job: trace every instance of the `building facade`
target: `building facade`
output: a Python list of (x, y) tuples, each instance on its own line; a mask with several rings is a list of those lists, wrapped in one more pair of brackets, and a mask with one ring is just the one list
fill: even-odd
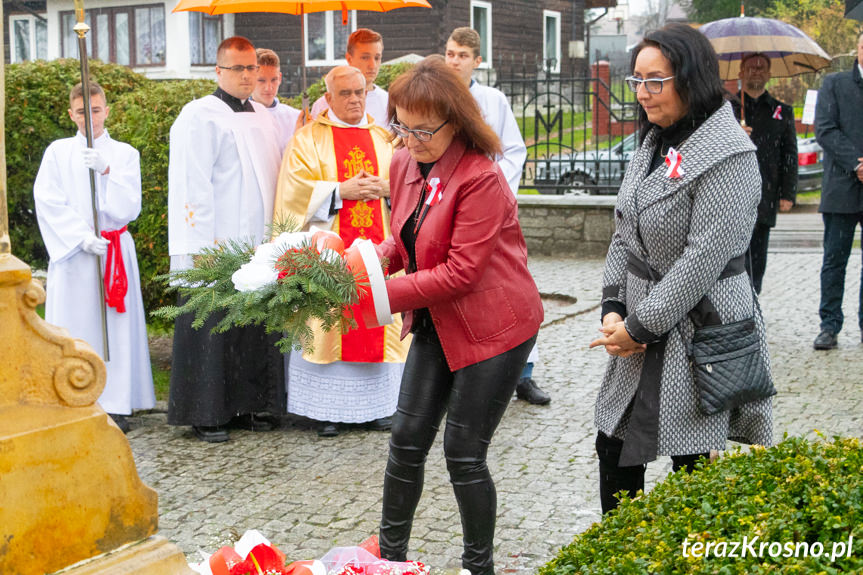
[[(256, 46), (273, 49), (281, 58), (285, 79), (283, 95), (299, 93), (302, 41), (306, 42), (306, 65), (309, 82), (317, 80), (333, 66), (342, 64), (348, 35), (359, 27), (369, 27), (383, 34), (385, 44), (384, 61), (412, 55), (443, 54), (449, 33), (458, 26), (472, 26), (481, 34), (483, 67), (498, 73), (577, 73), (585, 71), (584, 26), (585, 10), (616, 3), (611, 0), (431, 0), (432, 9), (405, 8), (385, 13), (362, 11), (313, 13), (305, 15), (305, 38), (301, 39), (300, 17), (286, 14), (252, 13), (211, 17), (197, 12), (171, 12), (177, 0), (88, 0), (85, 6), (90, 31), (87, 36), (89, 57), (125, 65), (152, 78), (179, 78), (214, 77), (215, 51), (221, 39), (236, 34), (248, 37)], [(4, 6), (6, 62), (78, 56), (73, 0), (5, 0)]]

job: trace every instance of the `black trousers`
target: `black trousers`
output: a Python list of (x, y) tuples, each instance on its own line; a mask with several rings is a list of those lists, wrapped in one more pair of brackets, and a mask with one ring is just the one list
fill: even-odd
[[(637, 491), (644, 489), (644, 480), (646, 465), (619, 467), (618, 463), (623, 445), (623, 441), (599, 432), (596, 441), (596, 449), (599, 460), (600, 476), (600, 492), (602, 513), (606, 514), (616, 508), (619, 502), (615, 494), (621, 491), (627, 492), (630, 497), (634, 497)], [(692, 472), (695, 464), (702, 458), (709, 457), (709, 453), (687, 455), (672, 456), (673, 469), (675, 472), (685, 468), (687, 472)]]
[(404, 369), (397, 410), (394, 416), (384, 483), (382, 518), (379, 539), (381, 556), (388, 560), (405, 561), (414, 514), (423, 489), (424, 464), (445, 412), (447, 416), (444, 434), (444, 451), (451, 482), (459, 508), (463, 532), (464, 550), (461, 564), (474, 575), (493, 573), (493, 540), (496, 516), (496, 490), (486, 463), (487, 451), (494, 433), (509, 403), (536, 336), (514, 348), (489, 359), (453, 372), (449, 370), (437, 336), (418, 333), (413, 338)]
[[(863, 213), (822, 213), (824, 228), (824, 246), (822, 266), (820, 274), (820, 287), (821, 291), (819, 311), (821, 329), (837, 334), (841, 331), (844, 323), (844, 314), (842, 309), (847, 263), (852, 250), (858, 224), (863, 228)], [(863, 332), (863, 283), (861, 283), (858, 296), (858, 326)], [(861, 270), (861, 279), (863, 279), (863, 270)]]
[(771, 228), (757, 223), (754, 227), (753, 232), (745, 262), (746, 270), (752, 280), (753, 285), (757, 294), (761, 293), (763, 278), (765, 273), (767, 262), (769, 237)]

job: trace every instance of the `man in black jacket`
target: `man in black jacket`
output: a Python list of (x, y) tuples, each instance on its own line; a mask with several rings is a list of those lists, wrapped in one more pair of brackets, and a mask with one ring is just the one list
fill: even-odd
[(748, 54), (742, 61), (740, 74), (745, 123), (744, 128), (756, 146), (762, 184), (762, 194), (755, 225), (746, 260), (746, 269), (752, 279), (756, 291), (760, 294), (767, 261), (767, 253), (770, 230), (776, 225), (777, 210), (788, 212), (795, 202), (797, 182), (797, 140), (793, 108), (775, 98), (764, 89), (771, 76), (769, 58), (759, 53)]
[[(816, 350), (831, 349), (837, 347), (837, 336), (843, 325), (842, 304), (847, 263), (853, 244), (857, 223), (863, 225), (863, 33), (857, 37), (857, 58), (851, 70), (828, 75), (824, 80), (818, 95), (815, 122), (816, 139), (824, 151), (824, 171), (820, 209), (824, 224), (824, 252), (820, 279), (821, 287), (820, 309), (821, 331), (813, 343)], [(861, 283), (858, 323), (863, 332), (863, 283)]]

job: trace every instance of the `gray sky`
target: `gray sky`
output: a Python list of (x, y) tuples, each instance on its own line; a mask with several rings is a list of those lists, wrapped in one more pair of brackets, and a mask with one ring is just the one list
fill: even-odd
[[(647, 7), (647, 0), (627, 0), (630, 7), (630, 14), (635, 15), (640, 14), (646, 11)], [(619, 2), (620, 5), (624, 2)]]

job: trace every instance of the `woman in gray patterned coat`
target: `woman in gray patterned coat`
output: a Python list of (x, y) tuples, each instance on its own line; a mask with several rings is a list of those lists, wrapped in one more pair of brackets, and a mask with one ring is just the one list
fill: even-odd
[(633, 52), (633, 76), (627, 79), (640, 104), (642, 142), (621, 183), (615, 215), (617, 228), (607, 255), (602, 298), (602, 335), (590, 347), (604, 346), (611, 356), (596, 404), (595, 422), (599, 430), (596, 445), (600, 463), (600, 488), (603, 513), (617, 506), (616, 492), (643, 490), (646, 464), (660, 455), (672, 455), (674, 469), (691, 469), (697, 460), (725, 447), (726, 439), (766, 445), (772, 443), (772, 416), (770, 399), (747, 403), (736, 409), (709, 416), (701, 413), (687, 350), (696, 325), (735, 322), (755, 315), (764, 361), (769, 362), (761, 315), (743, 263), (757, 213), (761, 184), (754, 146), (735, 120), (730, 104), (724, 101), (716, 54), (702, 33), (683, 25), (672, 25), (648, 34)]

